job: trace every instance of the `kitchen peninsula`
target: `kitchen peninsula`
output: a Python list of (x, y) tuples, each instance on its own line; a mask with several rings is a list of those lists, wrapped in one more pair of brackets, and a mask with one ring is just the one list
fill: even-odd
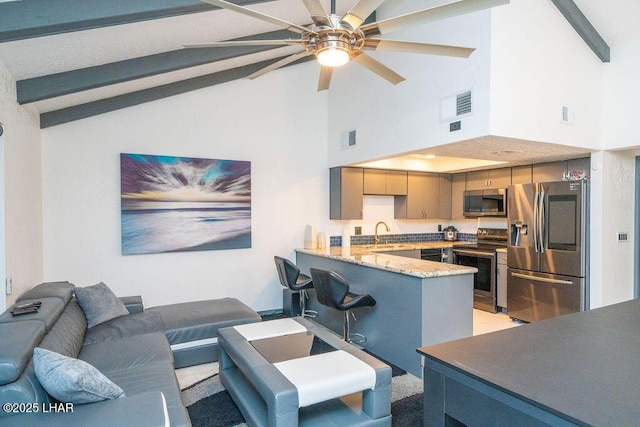
[[(428, 242), (414, 244), (353, 246), (349, 248), (335, 247), (313, 250), (297, 248), (297, 266), (307, 275), (311, 267), (335, 271), (347, 280), (353, 293), (369, 293), (377, 302), (376, 307), (353, 310), (357, 320), (351, 323), (351, 331), (366, 335), (366, 341), (362, 346), (378, 356), (419, 377), (422, 375), (421, 359), (415, 350), (419, 347), (471, 336), (473, 329), (473, 273), (478, 272), (475, 268), (392, 255), (393, 251), (451, 247), (452, 242)], [(317, 322), (341, 334), (343, 318), (342, 313), (320, 305), (312, 288), (307, 308), (318, 312)]]

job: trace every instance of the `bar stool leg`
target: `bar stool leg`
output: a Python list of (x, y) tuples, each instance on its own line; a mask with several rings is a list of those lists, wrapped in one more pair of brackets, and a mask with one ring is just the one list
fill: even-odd
[(313, 310), (307, 310), (306, 308), (306, 304), (307, 294), (305, 289), (301, 289), (300, 292), (300, 304), (301, 314), (299, 314), (303, 317), (315, 318), (317, 316), (317, 312)]
[(350, 321), (349, 314), (353, 315), (355, 320), (355, 315), (348, 310), (343, 311), (344, 315), (343, 332), (343, 339), (347, 342), (354, 344), (361, 344), (366, 342), (366, 336), (362, 334), (358, 333), (350, 333)]

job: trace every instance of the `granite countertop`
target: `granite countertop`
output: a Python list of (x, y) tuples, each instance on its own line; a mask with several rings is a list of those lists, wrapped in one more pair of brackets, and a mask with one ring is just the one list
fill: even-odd
[(321, 249), (296, 249), (297, 252), (335, 259), (350, 263), (421, 278), (429, 278), (456, 275), (472, 274), (477, 272), (477, 268), (424, 260), (395, 255), (388, 252), (440, 248), (448, 248), (458, 245), (467, 245), (469, 242), (419, 242), (417, 243), (408, 243), (381, 245), (353, 245), (348, 249), (339, 246)]

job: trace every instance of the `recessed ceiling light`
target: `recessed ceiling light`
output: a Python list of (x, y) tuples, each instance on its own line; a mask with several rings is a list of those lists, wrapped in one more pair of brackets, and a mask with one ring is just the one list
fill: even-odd
[(432, 154), (431, 154), (424, 155), (424, 158), (427, 159), (432, 159), (436, 157), (436, 156)]

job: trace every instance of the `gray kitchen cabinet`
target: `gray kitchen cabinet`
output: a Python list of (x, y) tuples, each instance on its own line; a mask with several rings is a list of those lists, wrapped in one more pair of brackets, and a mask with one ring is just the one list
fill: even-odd
[(407, 195), (407, 171), (375, 169), (364, 169), (363, 173), (364, 183), (363, 190), (365, 195)]
[(563, 175), (567, 172), (567, 161), (555, 161), (557, 162), (552, 162), (536, 164), (532, 165), (532, 182), (547, 182), (560, 181), (563, 179)]
[(464, 214), (464, 203), (463, 196), (464, 198), (465, 184), (466, 180), (465, 173), (459, 173), (451, 175), (451, 219), (465, 219)]
[(496, 270), (497, 278), (497, 306), (508, 310), (507, 305), (507, 274), (508, 270), (507, 259), (507, 252), (497, 252), (497, 272)]
[(438, 218), (447, 219), (451, 218), (452, 214), (452, 174), (440, 174), (439, 179), (439, 209)]
[(505, 188), (511, 184), (511, 168), (501, 168), (497, 169), (494, 169), (470, 172), (466, 172), (466, 190), (473, 190), (494, 189)]
[(363, 169), (351, 167), (339, 167), (330, 169), (330, 219), (335, 220), (353, 220), (362, 219), (363, 203)]
[[(441, 186), (443, 187), (443, 192), (447, 192), (447, 179), (441, 180), (441, 174), (423, 172), (409, 171), (407, 179), (407, 196), (396, 196), (394, 203), (395, 211), (393, 217), (403, 219), (424, 219), (439, 218), (442, 213), (440, 200)], [(449, 181), (448, 192), (451, 188)], [(450, 194), (448, 199), (450, 207)]]
[(526, 184), (532, 182), (532, 165), (526, 165), (524, 166), (520, 166), (512, 167), (512, 184)]

